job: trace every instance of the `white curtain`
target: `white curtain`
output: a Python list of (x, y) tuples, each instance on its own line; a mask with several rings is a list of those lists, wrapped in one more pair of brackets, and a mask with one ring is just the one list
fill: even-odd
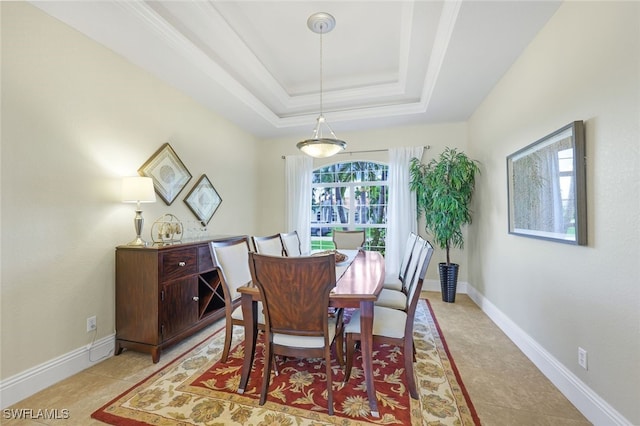
[(285, 156), (286, 194), (286, 202), (287, 232), (297, 231), (301, 242), (301, 251), (304, 253), (310, 251), (310, 235), (311, 231), (310, 227), (311, 213), (311, 183), (313, 168), (313, 159), (305, 155)]
[(398, 276), (406, 240), (411, 232), (417, 233), (417, 209), (415, 193), (409, 190), (410, 181), (409, 166), (412, 158), (422, 159), (424, 148), (420, 147), (389, 148), (389, 172), (388, 176), (389, 190), (389, 196), (387, 218), (387, 230), (385, 242), (385, 269), (387, 277)]

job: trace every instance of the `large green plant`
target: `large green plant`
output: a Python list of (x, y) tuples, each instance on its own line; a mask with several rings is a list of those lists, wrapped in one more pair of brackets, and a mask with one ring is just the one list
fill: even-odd
[(425, 216), (425, 229), (433, 238), (434, 243), (446, 251), (446, 263), (450, 266), (450, 247), (463, 248), (464, 241), (462, 226), (471, 223), (471, 215), (470, 204), (475, 185), (475, 175), (480, 172), (478, 162), (470, 159), (467, 155), (453, 148), (446, 148), (439, 157), (433, 159), (426, 164), (421, 163), (419, 159), (413, 158), (410, 167), (410, 188), (417, 193), (418, 214)]

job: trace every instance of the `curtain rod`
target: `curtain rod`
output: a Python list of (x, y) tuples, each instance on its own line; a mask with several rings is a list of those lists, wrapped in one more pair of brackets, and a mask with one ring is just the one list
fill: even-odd
[[(366, 150), (352, 151), (346, 151), (337, 153), (336, 155), (343, 155), (350, 154), (348, 155), (363, 153), (384, 152), (388, 151), (390, 149), (385, 149)], [(426, 145), (422, 147), (427, 150), (431, 148), (430, 145)], [(284, 155), (280, 158), (285, 159)]]

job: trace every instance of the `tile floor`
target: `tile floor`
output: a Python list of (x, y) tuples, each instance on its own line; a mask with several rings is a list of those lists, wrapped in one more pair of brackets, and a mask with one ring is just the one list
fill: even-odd
[[(429, 299), (453, 357), (483, 425), (516, 426), (551, 425), (556, 426), (565, 425), (570, 426), (590, 424), (578, 411), (539, 371), (466, 295), (458, 295), (454, 304), (441, 302), (440, 293), (425, 292), (424, 296)], [(198, 343), (210, 334), (211, 330), (204, 330), (198, 334), (163, 352), (159, 364), (153, 364), (149, 355), (128, 351), (117, 357), (112, 357), (16, 404), (9, 408), (32, 409), (68, 409), (69, 420), (50, 420), (39, 422), (31, 420), (7, 420), (0, 415), (0, 424), (12, 426), (51, 424), (78, 425), (104, 425), (90, 418), (91, 413)]]

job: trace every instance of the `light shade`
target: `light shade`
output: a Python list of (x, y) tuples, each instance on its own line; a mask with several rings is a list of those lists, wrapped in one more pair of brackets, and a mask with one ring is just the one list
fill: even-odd
[(122, 202), (143, 203), (156, 202), (156, 197), (152, 178), (148, 177), (134, 176), (136, 177), (124, 177), (122, 181)]
[(297, 144), (297, 148), (307, 155), (316, 158), (324, 158), (332, 156), (345, 149), (346, 145), (346, 142), (338, 139), (326, 138), (319, 139), (309, 139), (302, 141)]
[[(296, 146), (305, 154), (315, 158), (324, 158), (332, 156), (345, 149), (347, 145), (345, 141), (338, 139), (322, 114), (317, 119), (317, 123), (314, 129), (312, 138), (299, 142)], [(331, 137), (323, 137), (326, 130)]]

